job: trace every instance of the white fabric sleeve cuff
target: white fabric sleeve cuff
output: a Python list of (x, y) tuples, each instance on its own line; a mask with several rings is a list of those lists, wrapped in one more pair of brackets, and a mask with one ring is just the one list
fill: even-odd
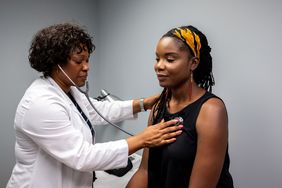
[(92, 162), (95, 163), (95, 170), (104, 170), (117, 168), (121, 168), (126, 166), (128, 162), (128, 146), (127, 142), (124, 138), (123, 140), (114, 141), (102, 143), (97, 143), (93, 145), (93, 152), (96, 153), (95, 159), (96, 160)]

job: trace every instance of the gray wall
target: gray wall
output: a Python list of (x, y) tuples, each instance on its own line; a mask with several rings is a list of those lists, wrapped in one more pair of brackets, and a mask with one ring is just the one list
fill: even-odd
[[(231, 161), (231, 171), (233, 175), (236, 187), (245, 188), (263, 188), (267, 187), (280, 188), (282, 175), (282, 150), (279, 145), (282, 141), (280, 134), (282, 130), (279, 116), (281, 112), (282, 100), (282, 89), (279, 83), (282, 79), (281, 71), (282, 67), (280, 55), (282, 38), (280, 34), (282, 30), (281, 22), (282, 18), (282, 2), (273, 0), (244, 1), (208, 0), (197, 1), (181, 0), (140, 0), (136, 1), (128, 0), (79, 0), (48, 1), (44, 3), (36, 0), (16, 1), (0, 1), (0, 50), (2, 63), (0, 78), (3, 83), (0, 95), (1, 105), (0, 160), (0, 187), (4, 187), (10, 175), (14, 162), (14, 141), (13, 120), (16, 107), (26, 88), (38, 74), (29, 67), (27, 59), (28, 49), (32, 36), (37, 30), (50, 24), (73, 20), (87, 27), (91, 34), (95, 34), (94, 39), (97, 49), (91, 59), (92, 65), (90, 80), (91, 94), (97, 96), (100, 89), (104, 88), (124, 99), (137, 98), (154, 94), (161, 91), (153, 70), (155, 46), (160, 36), (172, 27), (189, 24), (196, 26), (206, 34), (212, 48), (216, 86), (213, 91), (225, 100), (229, 114), (229, 146)], [(139, 119), (126, 121), (120, 124), (124, 128), (133, 133), (139, 132), (146, 127), (148, 112), (139, 115)], [(124, 138), (128, 136), (108, 126), (103, 128), (97, 128), (99, 142)]]

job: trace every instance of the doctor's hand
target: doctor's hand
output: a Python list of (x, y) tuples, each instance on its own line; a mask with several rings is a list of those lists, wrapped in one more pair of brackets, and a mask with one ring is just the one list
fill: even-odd
[(129, 151), (129, 155), (135, 152), (140, 149), (148, 147), (153, 147), (160, 146), (162, 145), (171, 143), (175, 141), (177, 136), (181, 134), (182, 132), (183, 125), (179, 125), (175, 126), (175, 124), (179, 122), (176, 120), (172, 120), (165, 122), (162, 120), (160, 123), (153, 125), (148, 126), (144, 131), (134, 136), (130, 137), (126, 140), (128, 144)]
[(154, 96), (145, 97), (147, 98), (134, 99), (133, 102), (133, 112), (134, 114), (140, 112), (144, 111), (151, 110), (157, 101), (159, 99), (160, 95), (152, 95)]
[(161, 96), (158, 94), (159, 95), (155, 95), (144, 98), (144, 109), (146, 110), (150, 109), (148, 110), (151, 110), (159, 98)]

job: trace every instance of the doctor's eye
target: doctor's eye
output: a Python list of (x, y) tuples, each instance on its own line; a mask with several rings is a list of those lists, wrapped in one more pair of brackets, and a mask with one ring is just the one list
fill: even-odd
[(76, 64), (81, 64), (83, 62), (81, 61), (75, 61)]

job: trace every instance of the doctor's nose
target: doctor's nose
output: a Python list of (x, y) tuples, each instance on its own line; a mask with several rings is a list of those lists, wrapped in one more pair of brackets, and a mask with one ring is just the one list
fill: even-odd
[(91, 68), (90, 67), (88, 62), (84, 62), (82, 66), (83, 71), (87, 71)]

